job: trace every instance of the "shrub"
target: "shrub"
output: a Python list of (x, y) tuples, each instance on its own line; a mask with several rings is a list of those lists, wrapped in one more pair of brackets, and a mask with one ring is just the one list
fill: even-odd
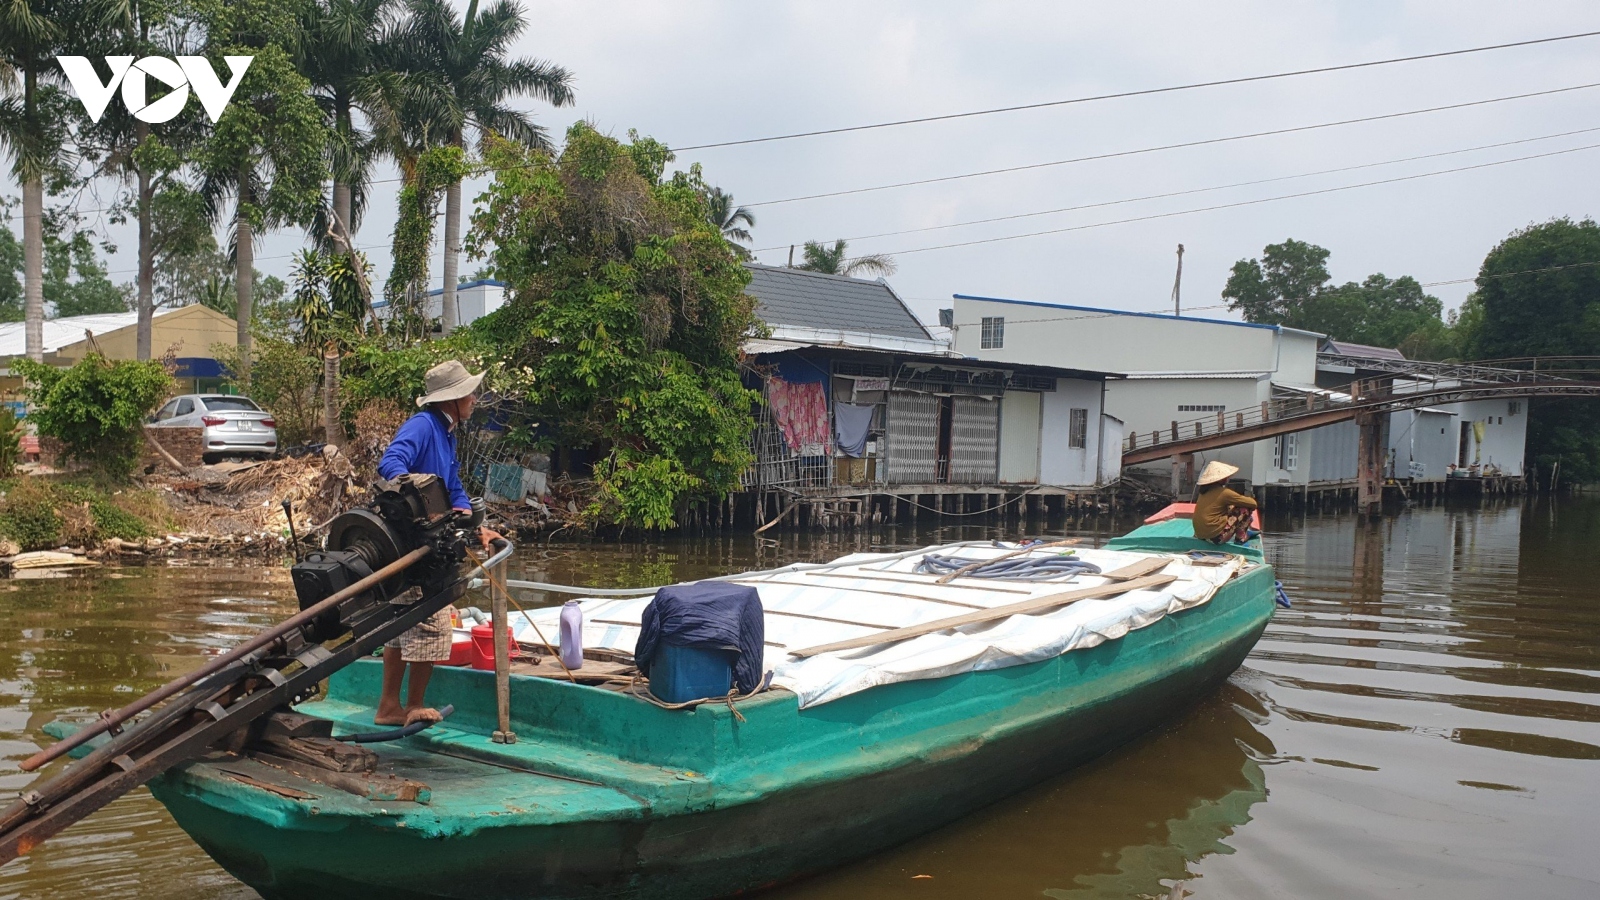
[(15, 467), (21, 456), (21, 442), (22, 429), (11, 408), (8, 406), (0, 409), (0, 477), (11, 477), (15, 472)]
[(172, 388), (172, 380), (160, 362), (111, 361), (92, 353), (71, 368), (61, 369), (27, 360), (13, 361), (12, 368), (26, 380), (25, 394), (32, 405), (31, 418), (36, 422), (39, 433), (60, 439), (69, 458), (83, 461), (111, 475), (124, 478), (131, 474), (140, 456), (143, 424)]
[(163, 531), (172, 523), (170, 510), (160, 496), (151, 491), (118, 488), (109, 482), (93, 481), (59, 481), (32, 476), (8, 481), (0, 492), (0, 536), (15, 542), (24, 550), (49, 549), (63, 545), (90, 546), (111, 538), (135, 540)]
[(0, 503), (0, 534), (16, 543), (24, 550), (47, 549), (61, 545), (63, 521), (56, 509), (56, 502), (48, 483), (41, 479), (29, 478), (13, 482)]

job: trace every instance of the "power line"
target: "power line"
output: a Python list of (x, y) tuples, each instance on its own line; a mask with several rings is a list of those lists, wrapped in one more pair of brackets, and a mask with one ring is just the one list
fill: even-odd
[(1406, 117), (1590, 89), (1600, 86), (1599, 82), (1399, 112), (1177, 143), (999, 168), (966, 173), (827, 192), (742, 204), (746, 207), (758, 207), (852, 195), (1038, 169), (1180, 149), (1211, 145)]
[[(1381, 161), (1199, 188), (1195, 188), (1085, 204), (902, 230), (837, 238), (849, 242), (941, 230), (1107, 207), (1150, 200), (1176, 197), (1373, 168), (1548, 140), (1600, 131), (1599, 126), (1559, 133)], [(753, 249), (752, 253), (765, 252), (787, 248), (789, 243)]]
[(1481, 280), (1505, 278), (1514, 276), (1600, 266), (1600, 262), (1586, 262), (1524, 270), (1513, 272), (1488, 275), (1480, 275), (1469, 278), (1423, 283), (1418, 286), (1422, 287), (1439, 286), (1466, 283), (1473, 283)]
[(1039, 231), (902, 250), (890, 251), (888, 255), (901, 255), (1008, 241), (1031, 237), (1072, 232), (1109, 226), (1161, 219), (1339, 192), (1361, 188), (1409, 181), (1441, 175), (1487, 168), (1518, 162), (1557, 156), (1599, 148), (1600, 144), (1592, 144), (1578, 147), (1521, 157), (1410, 175), (1276, 196), (1128, 218)]
[(677, 148), (680, 152), (764, 143), (974, 117), (1132, 97), (1154, 95), (1205, 88), (1249, 83), (1308, 75), (1351, 70), (1544, 44), (1600, 36), (1600, 30), (1528, 40), (1406, 56), (1257, 75), (1111, 93), (1066, 99), (888, 121), (884, 122), (691, 145)]

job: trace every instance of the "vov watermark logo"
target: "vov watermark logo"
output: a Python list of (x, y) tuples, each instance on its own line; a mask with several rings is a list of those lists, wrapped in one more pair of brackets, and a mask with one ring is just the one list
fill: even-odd
[[(58, 61), (92, 121), (98, 122), (119, 86), (124, 104), (134, 117), (146, 123), (157, 124), (167, 122), (180, 114), (186, 105), (192, 88), (213, 123), (218, 121), (253, 59), (249, 56), (228, 56), (224, 58), (232, 78), (224, 85), (207, 60), (200, 56), (160, 57), (107, 56), (105, 60), (111, 72), (110, 80), (103, 83), (89, 58), (81, 56), (59, 56)], [(154, 78), (172, 90), (152, 102), (148, 99), (147, 78)]]

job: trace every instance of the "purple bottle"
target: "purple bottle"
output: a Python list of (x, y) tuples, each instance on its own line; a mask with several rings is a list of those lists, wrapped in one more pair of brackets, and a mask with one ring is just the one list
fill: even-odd
[(566, 668), (574, 670), (581, 668), (583, 661), (582, 634), (582, 610), (578, 601), (573, 600), (565, 603), (561, 612), (559, 643), (560, 657)]

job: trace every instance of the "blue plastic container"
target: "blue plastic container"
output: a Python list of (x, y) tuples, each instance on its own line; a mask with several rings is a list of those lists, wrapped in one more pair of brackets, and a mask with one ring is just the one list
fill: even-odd
[(734, 663), (738, 653), (732, 650), (683, 647), (663, 644), (656, 652), (648, 673), (650, 691), (658, 698), (668, 703), (682, 703), (698, 699), (726, 697), (732, 688)]

